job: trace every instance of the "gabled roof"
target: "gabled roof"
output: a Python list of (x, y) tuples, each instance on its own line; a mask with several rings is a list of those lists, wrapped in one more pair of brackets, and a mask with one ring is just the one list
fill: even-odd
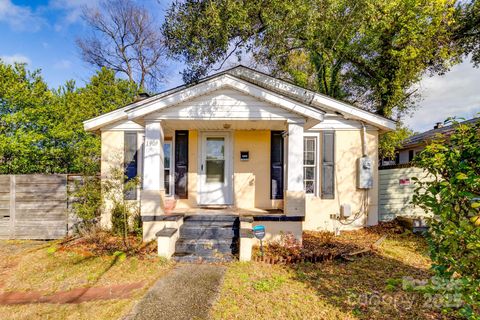
[(323, 121), (323, 114), (328, 111), (342, 114), (345, 118), (359, 120), (374, 126), (382, 130), (389, 131), (395, 129), (395, 122), (391, 120), (351, 105), (329, 97), (300, 87), (283, 80), (278, 79), (241, 65), (212, 75), (192, 84), (183, 85), (131, 104), (119, 109), (84, 122), (84, 130), (93, 131), (112, 123), (122, 120), (135, 120), (151, 113), (159, 111), (164, 108), (209, 92), (225, 87), (229, 87), (275, 104), (294, 112), (319, 121)]
[(458, 124), (467, 124), (467, 125), (476, 123), (476, 122), (480, 121), (480, 117), (476, 117), (478, 118), (473, 118), (465, 121), (450, 125), (436, 128), (420, 133), (414, 135), (404, 140), (400, 149), (403, 149), (424, 144), (435, 137), (438, 134), (446, 135), (450, 135), (455, 129)]

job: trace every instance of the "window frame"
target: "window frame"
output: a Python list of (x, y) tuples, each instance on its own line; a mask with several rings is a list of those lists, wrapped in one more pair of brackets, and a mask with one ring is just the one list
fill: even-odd
[[(136, 131), (125, 130), (123, 133), (124, 144), (123, 149), (123, 166), (126, 177), (124, 183), (139, 176), (141, 173), (141, 168), (139, 165), (141, 157), (140, 153), (139, 138), (139, 133)], [(136, 148), (134, 163), (135, 161), (136, 172), (135, 176), (131, 177), (132, 178), (127, 177), (126, 171), (128, 166), (126, 160), (126, 145), (125, 143), (127, 135), (135, 135), (135, 150)], [(130, 194), (124, 191), (123, 194), (124, 200), (129, 201), (136, 201), (139, 199), (138, 186), (135, 191)]]
[[(313, 196), (318, 197), (320, 189), (319, 164), (320, 155), (319, 152), (319, 139), (320, 141), (319, 133), (313, 132), (311, 133), (304, 133), (303, 138), (303, 161), (302, 165), (303, 175), (303, 181), (304, 189), (306, 196)], [(305, 167), (314, 167), (314, 193), (307, 193), (305, 189)], [(306, 143), (305, 143), (307, 139), (314, 139), (314, 165), (305, 165), (304, 160), (305, 162), (305, 151), (306, 153), (305, 147)], [(310, 181), (312, 179), (307, 179)]]
[(169, 168), (165, 168), (165, 153), (164, 156), (164, 176), (166, 170), (169, 170), (169, 190), (165, 189), (165, 195), (168, 196), (173, 196), (174, 192), (174, 170), (173, 161), (174, 163), (173, 155), (173, 151), (174, 145), (173, 140), (165, 140), (163, 144), (163, 145), (168, 144), (170, 145), (170, 155), (169, 153), (170, 159), (170, 163)]

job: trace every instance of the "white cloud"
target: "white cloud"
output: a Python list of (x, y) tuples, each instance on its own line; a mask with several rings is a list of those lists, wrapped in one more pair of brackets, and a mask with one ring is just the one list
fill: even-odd
[(60, 31), (70, 25), (75, 23), (79, 21), (81, 17), (83, 8), (86, 7), (97, 7), (99, 0), (50, 0), (48, 6), (50, 9), (63, 11), (65, 15), (55, 23), (54, 27), (56, 31)]
[(20, 63), (25, 63), (30, 64), (31, 62), (31, 61), (27, 56), (20, 54), (15, 54), (11, 55), (6, 55), (0, 56), (0, 59), (7, 64), (14, 64), (15, 62)]
[(70, 68), (72, 63), (68, 60), (67, 59), (63, 59), (56, 62), (53, 67), (56, 69), (65, 70)]
[(13, 4), (11, 0), (0, 0), (0, 22), (6, 23), (13, 29), (17, 31), (38, 31), (45, 22), (44, 19), (34, 12), (31, 7), (25, 6), (21, 6)]
[(467, 119), (471, 118), (480, 112), (480, 69), (473, 67), (469, 59), (462, 63), (453, 67), (451, 71), (442, 76), (426, 77), (421, 81), (421, 91), (423, 99), (419, 104), (418, 108), (414, 113), (412, 117), (405, 120), (406, 124), (411, 128), (419, 132), (431, 129), (436, 122), (442, 122), (447, 118), (451, 116), (463, 117)]

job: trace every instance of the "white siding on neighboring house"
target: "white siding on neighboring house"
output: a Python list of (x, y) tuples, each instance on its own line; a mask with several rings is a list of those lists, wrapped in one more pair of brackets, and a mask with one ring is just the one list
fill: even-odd
[(415, 156), (425, 148), (423, 147), (417, 147), (415, 148), (414, 148), (402, 150), (399, 153), (399, 163), (397, 164), (406, 164), (410, 162), (410, 150), (412, 153), (413, 158)]
[(420, 168), (410, 167), (408, 168), (399, 168), (395, 169), (379, 170), (379, 220), (384, 221), (393, 219), (398, 215), (417, 215), (422, 216), (426, 214), (421, 208), (414, 206), (411, 202), (414, 192), (415, 187), (416, 187), (412, 178), (416, 177), (422, 180), (428, 179), (427, 174)]

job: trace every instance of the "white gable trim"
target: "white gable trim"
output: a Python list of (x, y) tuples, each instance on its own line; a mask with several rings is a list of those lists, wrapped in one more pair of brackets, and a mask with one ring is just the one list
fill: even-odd
[(390, 131), (396, 128), (395, 122), (383, 117), (369, 112), (332, 98), (321, 94), (315, 93), (309, 90), (297, 86), (287, 82), (267, 75), (245, 67), (240, 66), (229, 71), (232, 75), (243, 76), (248, 79), (258, 82), (259, 85), (266, 88), (271, 88), (277, 91), (295, 95), (310, 105), (316, 106), (316, 107), (342, 113), (346, 119), (353, 119), (363, 121), (384, 130)]
[(304, 104), (298, 102), (252, 84), (232, 76), (225, 74), (188, 88), (182, 90), (160, 99), (129, 110), (126, 112), (129, 120), (135, 120), (146, 116), (154, 112), (157, 112), (165, 108), (179, 103), (226, 87), (236, 90), (254, 97), (258, 99), (266, 101), (279, 106), (300, 115), (320, 121), (322, 121), (324, 112)]
[(145, 120), (176, 120), (180, 119), (197, 120), (263, 120), (292, 121), (301, 121), (305, 122), (305, 116), (296, 113), (263, 100), (261, 100), (229, 87), (226, 87), (167, 107), (157, 112), (151, 113), (144, 117)]

